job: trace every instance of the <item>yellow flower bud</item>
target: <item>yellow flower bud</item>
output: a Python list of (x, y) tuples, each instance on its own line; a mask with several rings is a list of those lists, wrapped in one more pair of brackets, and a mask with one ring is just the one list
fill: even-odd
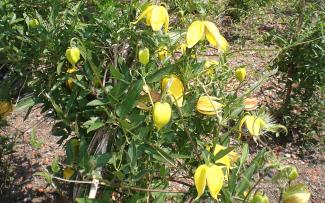
[(243, 82), (245, 80), (246, 74), (246, 68), (238, 68), (237, 70), (236, 68), (235, 74), (236, 78), (241, 82)]
[(148, 48), (142, 48), (144, 49), (140, 49), (138, 55), (139, 62), (143, 65), (144, 65), (148, 64), (150, 55), (149, 50)]
[(220, 110), (223, 105), (215, 100), (217, 100), (217, 98), (216, 97), (208, 96), (201, 96), (198, 101), (197, 104), (196, 108), (198, 112), (199, 112), (206, 115), (216, 115)]
[(296, 167), (294, 166), (290, 166), (286, 168), (285, 168), (287, 175), (288, 179), (291, 181), (295, 180), (299, 175)]
[(307, 203), (310, 198), (310, 192), (309, 192), (307, 187), (303, 184), (299, 184), (297, 185), (291, 186), (285, 190), (283, 197), (284, 197), (284, 203)]
[(250, 203), (269, 203), (269, 200), (267, 196), (260, 193), (258, 193), (255, 195), (254, 196)]
[(68, 166), (68, 167), (65, 168), (63, 174), (64, 179), (69, 179), (73, 176), (74, 172), (74, 169), (73, 168)]
[(80, 50), (76, 47), (71, 47), (73, 48), (68, 48), (66, 51), (66, 57), (69, 62), (74, 66), (80, 59)]
[(171, 108), (169, 104), (167, 103), (156, 102), (154, 105), (153, 110), (153, 119), (154, 123), (158, 130), (158, 131), (166, 125), (167, 125), (170, 120), (171, 116)]
[(9, 101), (0, 101), (0, 117), (5, 117), (9, 115), (13, 110), (13, 106), (11, 102)]
[(33, 19), (29, 21), (28, 24), (30, 28), (37, 28), (39, 25), (39, 21), (37, 19)]
[(177, 104), (178, 107), (182, 107), (183, 106), (183, 102), (184, 86), (182, 82), (177, 76), (172, 74), (173, 75), (168, 76), (163, 78), (161, 86), (162, 92), (166, 91), (167, 94), (171, 95), (173, 103), (176, 104)]

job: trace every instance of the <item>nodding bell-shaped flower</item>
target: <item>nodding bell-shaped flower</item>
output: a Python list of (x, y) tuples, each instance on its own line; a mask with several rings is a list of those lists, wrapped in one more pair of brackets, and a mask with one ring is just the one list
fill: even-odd
[(205, 39), (206, 38), (212, 46), (217, 48), (222, 51), (226, 51), (229, 47), (229, 45), (227, 41), (220, 33), (218, 29), (215, 24), (209, 21), (194, 21), (190, 26), (188, 29), (186, 37), (187, 44), (188, 48), (191, 48), (201, 40)]
[(76, 63), (80, 60), (80, 50), (76, 47), (70, 47), (72, 48), (68, 48), (66, 51), (66, 57), (70, 64), (72, 64), (73, 68), (74, 67)]
[(258, 194), (255, 194), (253, 198), (250, 202), (251, 203), (269, 203), (269, 200), (267, 196), (260, 193), (256, 193)]
[(235, 71), (235, 75), (238, 80), (238, 81), (243, 82), (245, 80), (246, 76), (246, 68), (237, 68)]
[(173, 74), (164, 78), (163, 79), (161, 85), (162, 92), (166, 91), (166, 93), (170, 95), (174, 104), (175, 104), (179, 107), (182, 107), (183, 105), (183, 101), (184, 87), (182, 81), (175, 75)]
[(140, 49), (138, 53), (138, 57), (139, 61), (142, 65), (144, 65), (148, 64), (150, 55), (149, 49), (147, 48), (142, 48), (144, 49)]
[(198, 167), (195, 172), (194, 177), (194, 182), (198, 193), (197, 200), (204, 193), (206, 185), (208, 185), (208, 188), (211, 196), (215, 199), (217, 199), (217, 197), (223, 185), (224, 178), (224, 174), (221, 167), (214, 164), (203, 164)]
[(221, 103), (217, 102), (218, 98), (211, 96), (200, 96), (199, 100), (198, 100), (196, 108), (198, 112), (202, 113), (200, 114), (211, 115), (215, 115), (219, 113), (223, 105)]
[(239, 131), (241, 132), (242, 128), (242, 126), (245, 122), (246, 126), (246, 127), (251, 135), (252, 136), (259, 136), (266, 127), (266, 123), (262, 118), (254, 116), (255, 115), (246, 115), (241, 119), (239, 127)]
[(169, 16), (167, 10), (164, 6), (150, 5), (152, 6), (149, 6), (143, 11), (135, 22), (133, 22), (133, 24), (137, 24), (138, 22), (144, 18), (146, 18), (146, 23), (147, 25), (152, 27), (153, 31), (157, 31), (161, 29), (164, 25), (164, 32), (166, 33), (168, 32), (169, 20)]
[(300, 184), (296, 185), (293, 185), (286, 189), (283, 195), (284, 199), (284, 203), (308, 203), (308, 202), (310, 198), (311, 194), (308, 189), (304, 184)]
[(171, 108), (169, 104), (167, 103), (156, 102), (154, 105), (153, 110), (153, 117), (154, 125), (157, 127), (158, 131), (166, 125), (167, 125), (170, 120), (171, 116)]
[(38, 20), (37, 19), (33, 19), (29, 21), (28, 24), (30, 28), (37, 28), (39, 25), (40, 24)]

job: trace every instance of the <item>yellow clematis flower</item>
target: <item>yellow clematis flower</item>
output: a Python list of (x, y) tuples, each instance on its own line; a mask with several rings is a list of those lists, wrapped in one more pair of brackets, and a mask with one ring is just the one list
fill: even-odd
[[(266, 127), (266, 123), (262, 118), (254, 116), (255, 115), (246, 115), (241, 119), (239, 127), (239, 131), (241, 132), (243, 124), (246, 123), (246, 127), (251, 135), (252, 136), (259, 136)], [(241, 133), (240, 134), (239, 138), (240, 136), (241, 138)]]
[(224, 174), (223, 173), (222, 168), (214, 164), (203, 164), (198, 167), (195, 172), (194, 177), (194, 182), (198, 193), (197, 200), (203, 194), (207, 183), (209, 189), (210, 195), (215, 199), (217, 199), (217, 197), (223, 185), (224, 178)]
[(68, 61), (73, 65), (71, 66), (75, 66), (75, 65), (80, 59), (80, 50), (76, 47), (71, 47), (73, 48), (68, 48), (66, 51), (66, 57)]
[(144, 65), (148, 64), (149, 62), (150, 53), (148, 48), (142, 48), (144, 49), (140, 49), (138, 53), (138, 59), (141, 64)]
[(168, 32), (169, 20), (169, 16), (167, 10), (164, 6), (163, 6), (152, 5), (148, 7), (143, 11), (135, 22), (133, 22), (133, 24), (137, 24), (138, 22), (144, 18), (146, 18), (146, 23), (149, 27), (149, 25), (152, 27), (153, 31), (157, 31), (161, 29), (164, 25), (164, 32), (166, 33)]
[(237, 79), (241, 82), (243, 82), (245, 80), (246, 76), (246, 68), (239, 68), (235, 70), (235, 75)]
[(164, 78), (163, 79), (161, 85), (162, 92), (166, 91), (167, 95), (168, 93), (172, 98), (173, 103), (175, 103), (178, 107), (182, 107), (183, 106), (183, 102), (184, 86), (182, 82), (176, 75), (173, 74), (169, 76)]
[(222, 51), (226, 51), (229, 47), (229, 45), (227, 41), (220, 33), (218, 29), (215, 24), (209, 21), (194, 21), (190, 26), (188, 29), (186, 37), (187, 44), (188, 48), (191, 48), (201, 40), (207, 39), (212, 46), (217, 48)]
[(219, 99), (218, 98), (211, 96), (200, 96), (199, 100), (198, 100), (196, 108), (198, 112), (199, 112), (206, 115), (215, 115), (219, 113), (223, 105), (215, 100)]
[(297, 185), (291, 186), (285, 190), (284, 194), (283, 195), (284, 199), (284, 203), (308, 203), (308, 202), (310, 198), (311, 194), (308, 189), (304, 184), (299, 184)]
[(156, 102), (154, 105), (153, 110), (153, 119), (154, 123), (158, 130), (158, 131), (166, 125), (167, 125), (170, 120), (171, 116), (171, 108), (169, 104), (167, 103)]

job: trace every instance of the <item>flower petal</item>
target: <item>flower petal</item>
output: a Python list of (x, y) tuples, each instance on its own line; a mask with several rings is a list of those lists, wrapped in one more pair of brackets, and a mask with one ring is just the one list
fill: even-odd
[(207, 168), (208, 168), (207, 165), (203, 164), (205, 165), (200, 165), (196, 170), (194, 176), (194, 181), (198, 194), (197, 198), (195, 199), (198, 199), (204, 192), (206, 184)]
[(147, 14), (152, 11), (154, 7), (157, 7), (154, 5), (150, 5), (152, 6), (149, 6), (143, 11), (135, 22), (132, 22), (132, 24), (136, 24), (146, 16), (147, 16), (148, 19), (148, 17)]
[(197, 107), (197, 111), (203, 114), (210, 115), (216, 115), (219, 111), (223, 105), (215, 100), (217, 100), (217, 98), (216, 97), (206, 96), (201, 96), (198, 101), (197, 104), (196, 109)]
[(217, 195), (218, 195), (223, 185), (224, 177), (223, 171), (222, 171), (221, 167), (218, 166), (213, 164), (214, 165), (210, 165), (207, 169), (206, 175), (208, 188), (211, 195), (214, 199), (217, 199)]
[(186, 37), (186, 40), (188, 48), (192, 48), (204, 35), (204, 23), (203, 23), (200, 21), (196, 21), (192, 23), (188, 29)]
[(240, 131), (238, 139), (239, 138), (241, 137), (242, 127), (242, 126), (248, 118), (249, 117), (251, 116), (249, 115), (247, 115), (243, 117), (240, 122), (239, 127), (239, 133)]
[(207, 21), (204, 21), (206, 36), (207, 39), (212, 46), (217, 47), (218, 45), (218, 40), (217, 38), (221, 36), (219, 31), (215, 24), (211, 22)]
[[(182, 107), (183, 105), (183, 101), (184, 87), (182, 82), (176, 75), (172, 75), (168, 77), (165, 77), (162, 81), (162, 91), (165, 91), (172, 96), (173, 103), (177, 102), (176, 103), (178, 107)], [(166, 90), (164, 89), (169, 88)], [(167, 87), (168, 86), (170, 87)]]
[(166, 8), (162, 6), (155, 6), (152, 11), (151, 17), (150, 20), (151, 26), (154, 31), (157, 31), (161, 29), (165, 22), (166, 16)]

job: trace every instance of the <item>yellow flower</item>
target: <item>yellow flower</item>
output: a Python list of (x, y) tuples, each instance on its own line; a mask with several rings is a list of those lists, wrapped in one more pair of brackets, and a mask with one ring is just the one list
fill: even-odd
[(199, 100), (198, 100), (196, 108), (198, 112), (199, 112), (206, 115), (215, 115), (219, 113), (221, 108), (223, 105), (215, 100), (219, 99), (218, 98), (211, 96), (200, 96)]
[(169, 76), (164, 78), (163, 78), (161, 86), (162, 92), (166, 91), (166, 93), (170, 95), (174, 104), (175, 102), (178, 107), (182, 107), (183, 105), (183, 101), (184, 87), (182, 81), (175, 75), (173, 74)]
[(148, 7), (143, 11), (135, 22), (132, 23), (135, 24), (136, 24), (145, 17), (146, 19), (146, 24), (151, 26), (154, 32), (160, 30), (164, 25), (164, 32), (167, 33), (169, 24), (169, 16), (167, 11), (165, 7), (163, 6), (152, 5)]
[(166, 46), (161, 46), (163, 47), (158, 48), (158, 58), (160, 61), (164, 61), (169, 55), (168, 50)]
[(158, 131), (166, 125), (167, 125), (170, 120), (171, 116), (171, 108), (169, 104), (167, 103), (156, 102), (154, 105), (153, 110), (153, 117), (154, 123), (158, 130)]
[(246, 68), (239, 68), (235, 70), (235, 75), (237, 79), (241, 82), (243, 82), (245, 80), (246, 74)]
[(285, 190), (283, 197), (284, 197), (284, 203), (307, 203), (310, 198), (310, 192), (309, 192), (307, 187), (303, 184), (299, 184), (297, 185), (291, 186)]
[(258, 106), (258, 99), (256, 98), (245, 98), (243, 102), (244, 106), (244, 110), (248, 111), (255, 110)]
[(63, 174), (64, 179), (69, 179), (73, 176), (74, 172), (74, 169), (73, 168), (68, 166), (68, 167), (65, 168)]
[(203, 164), (198, 167), (195, 172), (194, 176), (194, 180), (198, 195), (196, 199), (198, 199), (204, 192), (207, 183), (211, 196), (215, 199), (217, 199), (217, 195), (218, 195), (223, 185), (224, 177), (223, 171), (222, 171), (221, 167), (218, 166), (214, 164)]
[(75, 65), (80, 59), (80, 50), (76, 47), (71, 47), (73, 48), (68, 48), (66, 51), (66, 57), (69, 62), (70, 62), (74, 67)]
[[(217, 163), (220, 163), (226, 166), (227, 172), (228, 176), (229, 174), (229, 172), (232, 164), (236, 162), (239, 157), (239, 156), (236, 152), (232, 151), (231, 152), (221, 158), (222, 159), (217, 160), (216, 164)], [(221, 150), (225, 150), (227, 148), (223, 146), (217, 144), (215, 147), (214, 152), (213, 154), (215, 155), (221, 151)]]
[[(259, 136), (266, 127), (266, 123), (262, 118), (254, 116), (255, 115), (246, 115), (241, 119), (239, 127), (239, 131), (241, 132), (243, 124), (246, 123), (246, 127), (251, 135), (254, 137), (255, 136)], [(241, 135), (240, 133), (240, 135), (239, 138)]]
[(148, 48), (142, 48), (144, 49), (140, 49), (138, 54), (138, 58), (141, 64), (144, 65), (148, 64), (150, 55), (149, 50)]
[(37, 28), (39, 25), (39, 21), (37, 19), (33, 19), (29, 21), (28, 24), (30, 28)]
[(186, 37), (187, 44), (188, 48), (191, 48), (197, 43), (205, 38), (207, 39), (212, 46), (217, 48), (222, 51), (226, 51), (228, 49), (229, 45), (227, 41), (220, 33), (218, 29), (215, 25), (214, 23), (207, 21), (194, 21), (190, 26), (188, 29)]
[(5, 117), (9, 115), (13, 110), (13, 106), (11, 102), (9, 101), (0, 101), (0, 117)]

